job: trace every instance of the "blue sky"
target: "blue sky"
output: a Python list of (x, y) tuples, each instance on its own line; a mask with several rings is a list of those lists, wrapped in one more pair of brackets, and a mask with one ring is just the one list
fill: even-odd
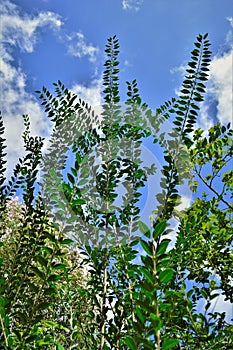
[[(1, 72), (2, 101), (1, 102), (3, 115), (20, 125), (20, 115), (29, 111), (36, 132), (45, 126), (34, 91), (41, 89), (42, 85), (52, 89), (52, 83), (60, 79), (66, 86), (94, 104), (101, 103), (100, 95), (102, 67), (104, 60), (104, 49), (107, 38), (115, 34), (119, 38), (121, 50), (120, 58), (121, 64), (121, 92), (124, 99), (125, 80), (137, 79), (142, 98), (153, 108), (174, 96), (182, 78), (183, 68), (189, 59), (195, 38), (200, 33), (208, 32), (212, 47), (214, 63), (210, 88), (212, 92), (210, 100), (212, 107), (209, 111), (206, 105), (203, 111), (204, 126), (209, 125), (217, 116), (225, 122), (229, 120), (231, 115), (230, 107), (232, 76), (231, 46), (232, 42), (232, 4), (230, 0), (189, 0), (122, 0), (88, 0), (84, 1), (72, 0), (63, 1), (55, 0), (5, 0), (1, 6), (1, 34), (3, 42)], [(225, 89), (225, 98), (220, 93)], [(220, 118), (218, 111), (223, 112)]]

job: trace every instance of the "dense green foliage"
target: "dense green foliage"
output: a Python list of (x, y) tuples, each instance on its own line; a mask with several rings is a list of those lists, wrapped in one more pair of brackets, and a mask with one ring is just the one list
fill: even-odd
[[(44, 86), (39, 95), (46, 112), (54, 125), (47, 152), (42, 154), (43, 138), (30, 136), (30, 119), (24, 115), (25, 131), (23, 135), (25, 155), (17, 164), (9, 181), (5, 177), (5, 144), (3, 119), (0, 120), (0, 177), (1, 233), (0, 248), (1, 260), (0, 299), (1, 349), (132, 349), (230, 349), (232, 345), (232, 327), (225, 319), (225, 314), (214, 311), (214, 304), (219, 293), (232, 302), (232, 224), (233, 173), (229, 166), (233, 156), (233, 131), (229, 126), (214, 125), (205, 137), (203, 130), (195, 128), (201, 103), (204, 99), (211, 54), (207, 35), (198, 35), (178, 99), (167, 102), (154, 112), (141, 100), (135, 80), (127, 83), (127, 99), (122, 105), (119, 90), (119, 44), (116, 37), (109, 38), (105, 51), (107, 56), (103, 78), (103, 106), (99, 113), (57, 81), (54, 96)], [(164, 160), (160, 185), (161, 191), (156, 195), (155, 206), (151, 209), (149, 226), (142, 221), (140, 203), (141, 190), (151, 174), (156, 174), (155, 165), (144, 167), (141, 151), (143, 140), (149, 137), (163, 154)], [(187, 210), (179, 211), (177, 206), (180, 202), (179, 187), (187, 181), (197, 197)], [(174, 233), (170, 225), (172, 218), (178, 220), (175, 246), (171, 247), (170, 234)], [(173, 126), (167, 136), (161, 127), (168, 118)], [(19, 188), (22, 192), (22, 205), (12, 199)], [(205, 186), (207, 193), (202, 193), (198, 186)], [(198, 306), (200, 300), (204, 301), (203, 310)], [(41, 179), (37, 183), (39, 169)]]

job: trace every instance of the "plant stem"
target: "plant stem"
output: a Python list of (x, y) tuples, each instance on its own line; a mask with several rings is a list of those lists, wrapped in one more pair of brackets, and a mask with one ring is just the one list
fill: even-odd
[(8, 347), (8, 341), (7, 336), (5, 330), (4, 323), (0, 312), (0, 320), (3, 333), (5, 341), (6, 347)]
[[(157, 273), (156, 258), (155, 245), (155, 241), (156, 240), (152, 239), (152, 251), (153, 267), (154, 285), (155, 290), (158, 286), (157, 279)], [(158, 302), (158, 298), (157, 291), (156, 289), (155, 296), (155, 307), (156, 317), (160, 317)], [(157, 349), (160, 350), (161, 348), (160, 346), (161, 342), (160, 333), (160, 329), (156, 329), (156, 335)]]

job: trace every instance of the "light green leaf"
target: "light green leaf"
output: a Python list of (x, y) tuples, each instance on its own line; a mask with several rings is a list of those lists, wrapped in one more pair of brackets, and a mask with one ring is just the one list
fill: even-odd
[(161, 329), (162, 325), (162, 323), (161, 318), (157, 316), (153, 313), (150, 313), (150, 319), (151, 319), (153, 323), (153, 327), (157, 330)]
[(65, 350), (65, 349), (62, 345), (58, 344), (57, 346), (57, 350)]
[(162, 350), (169, 350), (174, 348), (174, 346), (175, 348), (178, 343), (179, 345), (179, 340), (177, 339), (169, 339), (165, 340), (162, 346)]
[(147, 237), (150, 238), (150, 230), (146, 224), (144, 222), (140, 221), (138, 223), (139, 230)]

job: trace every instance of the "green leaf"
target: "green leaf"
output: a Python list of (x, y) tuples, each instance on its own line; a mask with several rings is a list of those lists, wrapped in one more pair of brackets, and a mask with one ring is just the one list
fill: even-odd
[(128, 346), (130, 350), (137, 350), (137, 345), (134, 339), (130, 336), (126, 336), (125, 338), (125, 342), (127, 346)]
[(49, 282), (55, 281), (60, 279), (60, 275), (53, 274), (49, 276), (48, 281)]
[(74, 242), (72, 239), (61, 239), (63, 240), (59, 240), (60, 244), (64, 244), (68, 245)]
[(140, 242), (142, 246), (142, 247), (147, 254), (151, 256), (153, 255), (152, 250), (152, 244), (151, 242), (147, 242), (142, 239), (141, 238)]
[(161, 255), (165, 253), (169, 244), (171, 240), (169, 239), (164, 239), (164, 241), (163, 239), (159, 245), (158, 245), (156, 253), (157, 255)]
[(34, 283), (29, 282), (28, 285), (30, 289), (34, 292), (38, 292), (38, 285), (32, 284)]
[(212, 294), (210, 297), (210, 300), (212, 300), (220, 295), (218, 294), (220, 293), (214, 293), (216, 294)]
[(162, 325), (162, 321), (160, 317), (156, 316), (154, 313), (150, 313), (150, 319), (151, 319), (153, 323), (153, 327), (157, 330), (161, 329)]
[(67, 176), (70, 182), (73, 184), (75, 183), (75, 180), (73, 176), (69, 173), (67, 173)]
[(192, 62), (194, 61), (188, 63), (188, 64), (190, 67), (195, 69), (197, 64), (195, 63), (197, 62)]
[(174, 272), (174, 270), (172, 269), (168, 269), (161, 271), (159, 275), (159, 279), (161, 283), (166, 283), (172, 279)]
[(43, 280), (45, 280), (45, 276), (44, 273), (35, 266), (32, 266), (31, 269), (35, 274)]
[(57, 263), (58, 264), (54, 264), (52, 267), (52, 269), (62, 270), (66, 269), (66, 265), (65, 264)]
[(42, 249), (48, 254), (52, 254), (53, 252), (54, 251), (50, 248), (46, 246), (43, 246)]
[(70, 169), (74, 177), (77, 177), (77, 170), (71, 167)]
[(161, 236), (164, 231), (165, 231), (167, 224), (167, 222), (166, 221), (162, 221), (158, 223), (155, 227), (153, 233), (153, 238), (156, 239), (160, 236)]
[(194, 289), (190, 289), (187, 293), (187, 298), (189, 299), (192, 295), (194, 293)]
[(39, 303), (36, 307), (36, 310), (41, 310), (39, 311), (45, 310), (49, 307), (50, 303), (48, 302), (43, 302)]
[(200, 293), (201, 293), (204, 299), (208, 299), (208, 295), (206, 291), (207, 290), (201, 289), (200, 288)]
[(88, 179), (82, 179), (78, 182), (78, 186), (82, 186), (86, 184), (88, 181)]
[(143, 323), (145, 322), (146, 317), (142, 312), (142, 311), (138, 306), (135, 310), (137, 316), (139, 320)]
[(72, 201), (73, 206), (74, 205), (79, 205), (86, 204), (86, 201), (83, 199), (79, 198)]
[(57, 349), (55, 350), (65, 350), (65, 349), (62, 345), (58, 344), (57, 347)]
[(44, 258), (41, 256), (37, 256), (36, 259), (42, 266), (47, 267), (48, 261)]
[(148, 227), (144, 222), (140, 221), (138, 223), (139, 230), (148, 238), (150, 238), (150, 229)]
[(148, 268), (148, 266), (144, 267), (140, 267), (142, 268), (140, 269), (148, 281), (149, 282), (152, 284), (154, 284), (154, 277), (152, 273), (151, 274)]
[(179, 344), (179, 340), (177, 339), (168, 339), (164, 341), (162, 346), (162, 350), (167, 350), (172, 349), (178, 345)]
[(26, 320), (28, 319), (27, 315), (24, 314), (26, 313), (21, 312), (17, 311), (19, 312), (16, 312), (16, 316), (19, 317), (20, 321), (24, 324), (27, 324), (28, 321)]
[[(44, 295), (48, 295), (51, 296), (56, 293), (56, 288), (54, 287), (48, 287), (50, 288), (46, 288), (44, 291)], [(37, 290), (38, 292), (38, 288), (37, 286)]]

